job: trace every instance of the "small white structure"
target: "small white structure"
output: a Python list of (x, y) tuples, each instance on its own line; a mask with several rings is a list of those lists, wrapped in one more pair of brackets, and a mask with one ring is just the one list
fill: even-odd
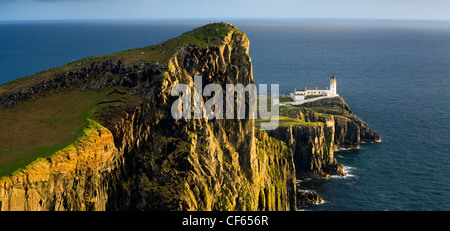
[(329, 90), (327, 86), (326, 89), (318, 89), (316, 86), (316, 89), (307, 89), (307, 87), (306, 86), (304, 91), (298, 91), (295, 88), (295, 92), (290, 93), (290, 98), (292, 98), (294, 102), (303, 101), (305, 101), (305, 97), (310, 95), (323, 96), (331, 97), (338, 96), (337, 91), (337, 86), (336, 79), (333, 74), (330, 80), (330, 88)]
[(280, 99), (273, 99), (272, 102), (273, 105), (276, 105), (280, 103), (279, 100)]

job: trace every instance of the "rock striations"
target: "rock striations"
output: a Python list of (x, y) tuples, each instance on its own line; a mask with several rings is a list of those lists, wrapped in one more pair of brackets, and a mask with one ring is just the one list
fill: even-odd
[(25, 169), (18, 172), (4, 179), (0, 180), (0, 199), (2, 202), (2, 211), (10, 210), (15, 211), (62, 211), (67, 210), (78, 211), (89, 210), (93, 211), (100, 210), (104, 210), (108, 199), (108, 191), (112, 180), (112, 175), (117, 169), (121, 160), (118, 155), (118, 151), (114, 144), (113, 137), (110, 131), (96, 123), (91, 121), (84, 131), (83, 137), (75, 143), (64, 149), (46, 158), (36, 160)]
[[(60, 68), (43, 72), (0, 86), (0, 110), (7, 110), (22, 102), (31, 104), (35, 101), (61, 92), (82, 91), (108, 91), (108, 99), (98, 103), (83, 132), (76, 142), (62, 150), (48, 155), (11, 174), (0, 179), (0, 211), (19, 210), (73, 211), (100, 210), (295, 210), (297, 206), (296, 176), (311, 174), (321, 175), (342, 173), (342, 166), (333, 158), (333, 150), (338, 148), (357, 147), (361, 141), (375, 141), (380, 138), (366, 127), (364, 122), (352, 114), (345, 103), (341, 104), (342, 112), (331, 115), (304, 109), (297, 115), (305, 121), (321, 121), (323, 125), (306, 127), (281, 127), (269, 133), (255, 128), (254, 120), (246, 119), (239, 120), (175, 119), (171, 116), (171, 106), (178, 97), (171, 96), (171, 89), (175, 84), (182, 83), (194, 88), (194, 76), (201, 75), (204, 86), (212, 82), (221, 85), (241, 83), (245, 85), (253, 82), (252, 67), (249, 51), (249, 41), (245, 34), (232, 25), (224, 23), (214, 23), (201, 27), (158, 45), (126, 51), (102, 57), (94, 57), (74, 62)], [(339, 104), (336, 100), (322, 103)]]

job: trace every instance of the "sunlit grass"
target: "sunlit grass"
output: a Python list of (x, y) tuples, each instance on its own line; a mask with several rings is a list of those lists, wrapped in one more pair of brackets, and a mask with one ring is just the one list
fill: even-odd
[(263, 119), (259, 118), (255, 120), (255, 126), (259, 128), (260, 128), (262, 123), (263, 123), (267, 126), (290, 127), (288, 126), (320, 126), (323, 124), (320, 122), (306, 122), (298, 119), (292, 118), (285, 116), (272, 116), (271, 118), (267, 119)]

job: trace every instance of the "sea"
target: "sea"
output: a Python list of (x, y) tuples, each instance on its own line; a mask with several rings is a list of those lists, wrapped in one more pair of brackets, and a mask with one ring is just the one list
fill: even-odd
[[(319, 19), (300, 19), (296, 20), (227, 20), (246, 33), (250, 41), (250, 55), (252, 59), (255, 84), (279, 84), (280, 94), (287, 94), (296, 89), (328, 87), (330, 78), (333, 74), (337, 80), (337, 90), (355, 114), (362, 118), (374, 131), (380, 134), (382, 142), (374, 144), (362, 144), (360, 149), (335, 151), (335, 158), (345, 166), (347, 175), (342, 177), (334, 176), (327, 179), (316, 179), (302, 184), (303, 188), (317, 191), (325, 201), (321, 204), (299, 208), (299, 210), (366, 211), (435, 211), (450, 210), (450, 22), (446, 21), (345, 20)], [(105, 20), (101, 21), (36, 21), (0, 22), (0, 84), (49, 68), (57, 67), (78, 59), (112, 53), (134, 48), (156, 44), (213, 21), (192, 20), (188, 21), (166, 20)]]

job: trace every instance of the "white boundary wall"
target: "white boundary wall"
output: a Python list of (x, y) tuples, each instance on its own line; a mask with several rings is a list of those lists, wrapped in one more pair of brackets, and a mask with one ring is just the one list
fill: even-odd
[(287, 105), (285, 104), (294, 105), (300, 105), (305, 103), (312, 102), (327, 98), (332, 98), (337, 97), (340, 95), (336, 95), (332, 96), (320, 96), (315, 98), (303, 100), (302, 101), (290, 102), (280, 103), (280, 106)]

